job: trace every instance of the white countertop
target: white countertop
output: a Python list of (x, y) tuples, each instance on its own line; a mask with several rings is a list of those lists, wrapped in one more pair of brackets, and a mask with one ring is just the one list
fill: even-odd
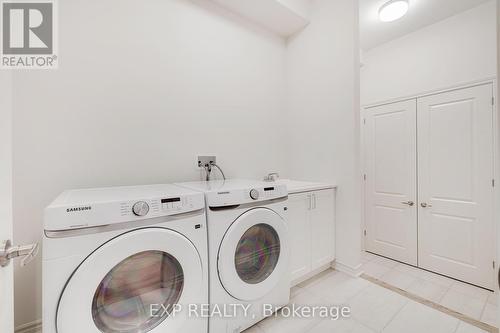
[(312, 182), (298, 181), (286, 179), (280, 179), (275, 182), (268, 182), (271, 184), (273, 183), (284, 184), (287, 186), (289, 194), (314, 191), (328, 189), (335, 189), (337, 186), (333, 184), (323, 183)]

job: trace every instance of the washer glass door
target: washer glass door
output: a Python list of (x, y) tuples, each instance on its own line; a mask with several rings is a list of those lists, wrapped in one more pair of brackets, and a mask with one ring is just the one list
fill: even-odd
[(57, 312), (57, 324), (58, 332), (86, 333), (140, 333), (175, 332), (181, 332), (188, 319), (188, 304), (199, 304), (206, 301), (205, 297), (206, 287), (204, 283), (202, 262), (197, 250), (189, 240), (178, 232), (162, 228), (146, 228), (125, 233), (105, 243), (86, 258), (73, 273), (61, 295)]
[[(160, 251), (144, 251), (127, 258), (114, 267), (104, 278), (96, 290), (92, 304), (92, 314), (94, 322), (99, 330), (104, 333), (125, 333), (148, 332), (158, 325), (169, 316), (173, 308), (179, 301), (184, 285), (184, 273), (178, 260), (170, 254)], [(156, 316), (150, 316), (151, 308), (157, 305), (161, 305), (164, 310)]]
[(231, 224), (222, 241), (219, 250), (218, 268), (220, 281), (228, 293), (240, 300), (249, 301), (258, 299), (269, 293), (282, 279), (284, 275), (288, 273), (288, 250), (287, 227), (281, 216), (272, 210), (265, 208), (256, 208), (246, 212), (239, 217)]

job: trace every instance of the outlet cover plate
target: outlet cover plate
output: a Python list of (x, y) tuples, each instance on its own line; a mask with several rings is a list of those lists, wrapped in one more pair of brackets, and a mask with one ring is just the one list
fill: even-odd
[(216, 162), (216, 156), (198, 156), (198, 160), (197, 163), (198, 167), (203, 167), (208, 164), (213, 163), (215, 164)]

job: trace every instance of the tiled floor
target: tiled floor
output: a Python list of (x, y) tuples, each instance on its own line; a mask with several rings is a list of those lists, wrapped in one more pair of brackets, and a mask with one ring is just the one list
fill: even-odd
[(432, 301), (467, 316), (493, 326), (498, 327), (497, 314), (497, 295), (486, 290), (470, 285), (439, 275), (368, 253), (365, 253), (363, 258), (365, 274), (369, 275), (410, 293)]
[[(423, 333), (474, 333), (483, 331), (460, 320), (414, 301), (408, 298), (361, 278), (354, 278), (337, 271), (330, 270), (294, 288), (292, 292), (292, 299), (290, 304), (305, 305), (324, 305), (347, 306), (351, 308), (351, 314), (350, 318), (337, 320), (314, 318), (303, 319), (299, 318), (286, 318), (280, 313), (259, 323), (244, 333), (327, 333), (331, 332), (340, 333), (368, 333), (381, 332), (410, 333), (414, 332)], [(364, 259), (372, 271), (400, 284), (420, 290), (422, 294), (428, 294), (436, 298), (444, 299), (449, 294), (446, 300), (454, 305), (456, 293), (471, 295), (475, 298), (485, 301), (480, 315), (493, 317), (493, 302), (487, 303), (488, 295), (480, 292), (476, 293), (466, 287), (437, 279), (431, 282), (421, 277), (414, 278), (408, 277), (409, 273), (401, 272), (405, 276), (399, 276), (397, 268), (401, 269), (398, 264), (380, 261), (376, 258), (368, 256)], [(490, 310), (485, 312), (486, 304), (490, 304)], [(462, 307), (467, 308), (468, 304), (459, 303)]]

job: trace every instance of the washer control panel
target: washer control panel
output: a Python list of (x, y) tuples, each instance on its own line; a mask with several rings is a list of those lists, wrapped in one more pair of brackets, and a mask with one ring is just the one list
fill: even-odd
[(45, 219), (44, 230), (49, 231), (59, 231), (92, 227), (166, 217), (192, 212), (202, 213), (205, 208), (205, 199), (203, 193), (168, 184), (155, 184), (151, 185), (115, 187), (105, 188), (69, 190), (62, 193), (45, 209)]
[(148, 203), (144, 201), (139, 201), (135, 203), (132, 208), (132, 212), (137, 216), (146, 216), (148, 213), (150, 209)]
[(183, 199), (179, 197), (175, 197), (177, 198), (171, 198), (161, 199), (162, 210), (165, 211), (176, 211), (181, 210), (184, 205), (188, 203), (185, 197), (183, 201)]
[(121, 216), (144, 217), (151, 218), (168, 215), (173, 215), (203, 208), (199, 206), (203, 203), (199, 202), (198, 198), (194, 198), (191, 196), (184, 196), (182, 197), (169, 197), (154, 199), (146, 199), (137, 201), (120, 203), (120, 208)]
[(250, 192), (250, 197), (254, 200), (258, 200), (259, 198), (259, 191), (256, 189), (252, 189)]

